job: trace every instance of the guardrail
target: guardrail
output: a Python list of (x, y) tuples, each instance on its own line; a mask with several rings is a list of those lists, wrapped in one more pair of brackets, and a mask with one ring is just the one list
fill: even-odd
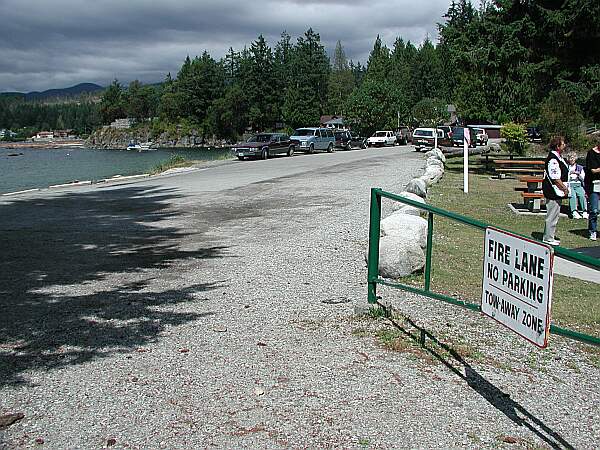
[[(480, 221), (436, 207), (418, 202), (383, 190), (379, 188), (372, 188), (371, 192), (367, 282), (368, 286), (368, 303), (377, 304), (377, 285), (381, 284), (439, 300), (475, 311), (481, 311), (481, 306), (476, 303), (471, 303), (449, 296), (431, 291), (432, 250), (433, 238), (434, 218), (436, 214), (473, 227), (483, 231), (490, 225)], [(424, 278), (424, 288), (419, 288), (385, 280), (379, 276), (379, 252), (381, 205), (381, 198), (386, 198), (419, 208), (428, 212), (428, 229)], [(569, 260), (580, 263), (600, 269), (600, 261), (595, 258), (575, 252), (557, 245), (554, 249), (555, 254)], [(600, 338), (551, 324), (550, 332), (600, 347)], [(526, 236), (508, 230), (504, 230), (522, 237)]]

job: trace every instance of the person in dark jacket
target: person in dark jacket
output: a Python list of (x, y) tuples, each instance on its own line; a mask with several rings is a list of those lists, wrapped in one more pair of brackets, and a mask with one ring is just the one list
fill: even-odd
[(550, 141), (549, 148), (549, 152), (545, 162), (545, 168), (542, 186), (543, 193), (546, 200), (546, 205), (547, 213), (545, 223), (545, 228), (543, 238), (543, 242), (552, 245), (560, 245), (560, 241), (556, 238), (555, 234), (560, 212), (562, 199), (569, 197), (569, 191), (567, 183), (569, 170), (568, 165), (562, 157), (562, 153), (565, 148), (564, 136), (556, 136)]
[(584, 188), (588, 197), (588, 211), (589, 215), (588, 220), (588, 226), (589, 238), (594, 241), (597, 240), (597, 221), (599, 205), (599, 200), (600, 192), (597, 191), (600, 189), (600, 138), (594, 138), (594, 146), (586, 155)]

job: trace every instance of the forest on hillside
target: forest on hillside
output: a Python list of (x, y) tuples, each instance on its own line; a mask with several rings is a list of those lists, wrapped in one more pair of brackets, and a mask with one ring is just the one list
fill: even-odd
[(193, 127), (203, 135), (235, 140), (248, 128), (257, 130), (316, 125), (323, 114), (342, 114), (350, 124), (366, 133), (378, 128), (394, 128), (399, 118), (402, 123), (414, 125), (423, 104), (454, 104), (461, 119), (468, 123), (481, 122), (504, 123), (508, 121), (554, 127), (575, 127), (584, 122), (600, 122), (600, 2), (593, 0), (510, 0), (482, 1), (478, 9), (466, 0), (453, 1), (439, 25), (439, 39), (436, 44), (427, 39), (417, 46), (399, 36), (389, 48), (377, 36), (368, 60), (363, 64), (348, 59), (339, 40), (330, 59), (318, 33), (311, 28), (295, 40), (285, 31), (272, 48), (262, 35), (242, 49), (231, 49), (219, 61), (206, 52), (193, 58), (187, 57), (176, 75), (168, 74), (162, 84), (149, 86), (135, 81), (124, 87), (116, 79), (105, 91), (99, 104), (87, 103), (56, 105), (34, 104), (0, 97), (0, 128), (73, 128), (82, 133), (121, 117), (151, 119), (155, 132), (177, 127)]

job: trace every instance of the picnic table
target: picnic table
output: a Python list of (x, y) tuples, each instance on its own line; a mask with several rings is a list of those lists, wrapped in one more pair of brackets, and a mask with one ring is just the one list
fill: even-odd
[(541, 176), (518, 176), (519, 181), (526, 184), (526, 189), (521, 192), (521, 196), (523, 197), (524, 203), (530, 211), (535, 212), (539, 212), (541, 208), (541, 203), (544, 197), (543, 193), (541, 191), (542, 187), (543, 177)]
[(493, 162), (495, 166), (495, 171), (499, 174), (520, 174), (539, 175), (543, 174), (544, 170), (545, 161), (541, 160), (507, 159), (495, 159)]

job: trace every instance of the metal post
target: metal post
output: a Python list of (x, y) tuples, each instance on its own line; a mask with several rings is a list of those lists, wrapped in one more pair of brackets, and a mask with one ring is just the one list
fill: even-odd
[(375, 304), (377, 300), (376, 290), (377, 286), (376, 280), (379, 274), (379, 252), (380, 230), (381, 204), (381, 198), (378, 192), (379, 188), (371, 188), (370, 216), (369, 239), (368, 262), (368, 304)]
[(434, 213), (429, 211), (428, 216), (428, 230), (426, 251), (425, 272), (425, 291), (430, 291), (431, 268), (433, 235)]

